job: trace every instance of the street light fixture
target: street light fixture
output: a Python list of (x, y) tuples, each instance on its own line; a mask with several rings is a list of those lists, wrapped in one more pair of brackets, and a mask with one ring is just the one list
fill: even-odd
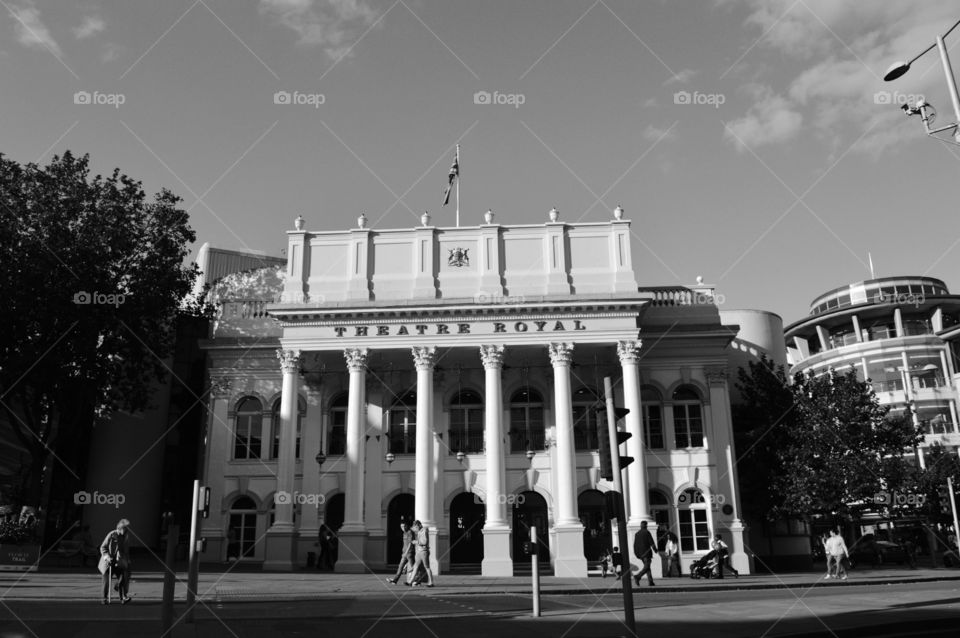
[(930, 137), (945, 131), (952, 130), (955, 140), (951, 140), (940, 137), (936, 138), (949, 143), (960, 144), (960, 97), (944, 40), (960, 23), (959, 19), (946, 33), (936, 38), (936, 42), (909, 61), (899, 61), (890, 66), (883, 79), (889, 82), (897, 79), (904, 75), (915, 61), (936, 47), (938, 48), (956, 119), (953, 123), (934, 129), (929, 128), (935, 119), (936, 113), (932, 106), (924, 100), (918, 101), (914, 106), (906, 105), (901, 106), (907, 115), (920, 115), (926, 131)]

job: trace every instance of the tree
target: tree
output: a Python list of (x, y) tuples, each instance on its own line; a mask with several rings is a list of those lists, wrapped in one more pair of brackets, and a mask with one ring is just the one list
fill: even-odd
[(177, 196), (164, 189), (149, 202), (140, 184), (115, 169), (109, 177), (90, 175), (88, 155), (78, 158), (68, 152), (45, 165), (21, 165), (0, 154), (0, 290), (0, 417), (6, 417), (20, 444), (30, 452), (29, 466), (23, 469), (25, 502), (43, 505), (51, 467), (58, 462), (76, 476), (79, 472), (62, 459), (70, 455), (64, 445), (116, 410), (139, 411), (149, 406), (154, 383), (166, 375), (163, 359), (171, 352), (178, 313), (200, 314), (204, 308), (190, 293), (199, 272), (195, 264), (183, 265), (195, 236)]
[(768, 361), (750, 365), (750, 372), (741, 370), (739, 387), (746, 403), (739, 412), (741, 419), (739, 449), (746, 444), (739, 465), (742, 485), (744, 472), (753, 475), (750, 481), (758, 493), (754, 502), (762, 506), (769, 519), (788, 517), (810, 520), (817, 515), (836, 520), (856, 520), (865, 509), (873, 509), (878, 493), (902, 490), (911, 470), (904, 453), (919, 444), (923, 436), (908, 417), (891, 417), (887, 407), (880, 404), (870, 384), (859, 380), (854, 370), (841, 373), (832, 370), (818, 377), (798, 374), (788, 386), (783, 370), (773, 370)]

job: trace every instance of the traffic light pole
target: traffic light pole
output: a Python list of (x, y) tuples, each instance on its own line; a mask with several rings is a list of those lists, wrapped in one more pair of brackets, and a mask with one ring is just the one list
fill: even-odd
[[(954, 536), (960, 547), (960, 525), (958, 525), (958, 514), (952, 479), (952, 477), (947, 477), (948, 496), (950, 501), (953, 519)], [(953, 548), (948, 548), (949, 550), (953, 550)]]
[(621, 575), (625, 622), (626, 626), (631, 636), (636, 636), (635, 615), (632, 591), (632, 573), (630, 569), (630, 549), (627, 531), (617, 432), (617, 422), (611, 378), (605, 376), (604, 383), (606, 410), (607, 432), (610, 443), (610, 456), (613, 472), (613, 481), (616, 494), (615, 499), (618, 524), (618, 539), (621, 552)]

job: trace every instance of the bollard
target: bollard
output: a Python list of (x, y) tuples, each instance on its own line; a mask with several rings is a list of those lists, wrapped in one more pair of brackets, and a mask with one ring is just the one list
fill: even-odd
[(537, 531), (535, 526), (531, 526), (530, 530), (531, 538), (532, 583), (533, 597), (533, 606), (532, 617), (541, 617), (540, 602), (540, 582), (538, 552)]
[(173, 624), (173, 609), (175, 585), (175, 555), (177, 543), (179, 536), (179, 526), (175, 524), (170, 524), (167, 531), (167, 543), (165, 555), (165, 571), (163, 585), (163, 592), (161, 608), (161, 618), (162, 638), (168, 636)]

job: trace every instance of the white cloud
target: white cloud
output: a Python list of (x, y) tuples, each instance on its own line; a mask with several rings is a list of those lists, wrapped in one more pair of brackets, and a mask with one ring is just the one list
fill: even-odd
[(14, 19), (18, 42), (26, 47), (48, 49), (58, 57), (62, 55), (62, 51), (50, 32), (40, 19), (40, 12), (30, 0), (19, 6), (13, 5), (9, 7)]
[(724, 133), (724, 137), (742, 151), (748, 148), (754, 149), (765, 145), (783, 143), (791, 140), (800, 132), (803, 122), (803, 115), (793, 108), (789, 100), (783, 96), (769, 91), (752, 105), (745, 116), (739, 119), (729, 122)]
[(87, 16), (81, 25), (72, 29), (74, 34), (77, 39), (84, 39), (92, 36), (105, 30), (106, 24), (104, 20), (98, 16)]
[(260, 0), (260, 13), (272, 16), (280, 23), (298, 34), (300, 44), (321, 47), (330, 58), (337, 59), (346, 54), (358, 36), (376, 20), (379, 14), (363, 0)]
[(675, 84), (687, 84), (698, 72), (691, 69), (684, 69), (669, 78), (664, 82), (664, 86), (669, 86)]

